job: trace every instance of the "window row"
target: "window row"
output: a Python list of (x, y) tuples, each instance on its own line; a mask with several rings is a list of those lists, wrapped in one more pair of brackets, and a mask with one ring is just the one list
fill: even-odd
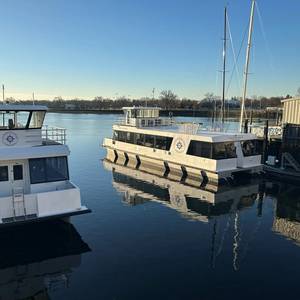
[(68, 168), (67, 157), (53, 157), (49, 158), (29, 159), (30, 176), (31, 184), (44, 183), (49, 182), (69, 180), (69, 175)]
[(120, 131), (114, 131), (114, 134), (113, 139), (118, 141), (139, 145), (168, 151), (170, 150), (173, 138), (169, 137), (159, 136), (144, 134), (128, 132)]
[(237, 157), (236, 153), (236, 149), (233, 142), (215, 143), (204, 142), (192, 140), (190, 143), (187, 153), (187, 154), (200, 157), (218, 160), (225, 159), (235, 158)]
[(136, 118), (152, 118), (159, 117), (159, 109), (133, 109), (129, 110), (126, 110), (126, 113), (127, 117)]

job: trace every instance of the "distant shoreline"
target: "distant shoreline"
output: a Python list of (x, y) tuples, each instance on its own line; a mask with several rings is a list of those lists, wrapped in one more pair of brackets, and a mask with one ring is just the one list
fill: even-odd
[[(175, 117), (204, 117), (211, 118), (213, 112), (210, 110), (188, 110), (184, 109), (180, 110), (176, 109), (177, 110), (161, 110), (161, 116), (170, 116), (170, 114)], [(122, 115), (124, 111), (120, 109), (108, 110), (77, 110), (61, 109), (57, 109), (49, 108), (48, 112), (53, 113), (81, 114), (101, 114), (106, 115), (111, 114)], [(252, 117), (255, 118), (261, 118), (276, 119), (276, 112), (266, 112), (266, 110), (253, 110)], [(226, 117), (229, 118), (235, 118), (239, 117), (240, 113), (240, 109), (230, 109)], [(250, 118), (250, 110), (247, 110), (248, 114)], [(217, 117), (219, 117), (219, 113), (217, 113)]]

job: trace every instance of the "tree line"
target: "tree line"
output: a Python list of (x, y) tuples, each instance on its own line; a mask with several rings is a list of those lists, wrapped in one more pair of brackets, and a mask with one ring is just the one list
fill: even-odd
[[(163, 90), (157, 98), (144, 97), (139, 99), (131, 99), (127, 97), (120, 97), (116, 99), (112, 99), (99, 96), (96, 97), (92, 100), (79, 99), (65, 100), (61, 97), (56, 97), (52, 100), (35, 100), (35, 104), (47, 105), (50, 109), (63, 110), (119, 110), (125, 106), (157, 106), (167, 110), (198, 110), (205, 109), (210, 110), (219, 109), (221, 106), (221, 101), (220, 97), (216, 96), (212, 93), (207, 93), (203, 99), (199, 100), (184, 98), (179, 98), (175, 93), (170, 90)], [(266, 107), (281, 107), (281, 100), (290, 98), (289, 94), (286, 97), (260, 97), (254, 96), (245, 100), (245, 104), (247, 109), (266, 109)], [(240, 99), (237, 97), (233, 97), (226, 100), (225, 104), (227, 108), (240, 108)], [(8, 102), (15, 102), (15, 99), (9, 97)], [(24, 103), (32, 103), (31, 99), (26, 101), (21, 101)]]

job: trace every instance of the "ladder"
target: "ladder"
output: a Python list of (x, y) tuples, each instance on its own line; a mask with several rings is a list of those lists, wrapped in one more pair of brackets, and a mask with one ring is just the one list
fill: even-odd
[(282, 154), (282, 167), (284, 168), (286, 166), (291, 166), (294, 170), (299, 171), (300, 171), (300, 165), (299, 163), (290, 153), (286, 152)]
[(15, 219), (18, 217), (22, 217), (26, 218), (26, 210), (24, 192), (24, 188), (22, 187), (16, 187), (18, 188), (13, 188), (12, 198), (13, 202), (13, 218)]

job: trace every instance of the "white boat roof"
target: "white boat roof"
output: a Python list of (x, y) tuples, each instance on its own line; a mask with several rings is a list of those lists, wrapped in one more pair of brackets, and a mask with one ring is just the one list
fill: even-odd
[(229, 132), (213, 131), (203, 130), (199, 129), (199, 131), (195, 134), (188, 133), (181, 131), (180, 126), (176, 125), (166, 126), (144, 127), (137, 127), (122, 125), (115, 125), (112, 127), (116, 130), (120, 129), (125, 131), (134, 132), (138, 132), (147, 134), (151, 134), (155, 135), (156, 134), (164, 136), (174, 136), (174, 132), (177, 135), (186, 135), (197, 138), (197, 140), (209, 142), (225, 142), (234, 141), (249, 140), (258, 139), (254, 134), (250, 133)]
[(137, 106), (133, 106), (131, 107), (122, 107), (122, 110), (137, 110), (135, 109), (142, 110), (161, 110), (161, 108), (159, 107), (153, 107)]
[(48, 110), (47, 106), (38, 105), (28, 104), (0, 104), (0, 111), (46, 111)]
[[(250, 133), (228, 132), (201, 130), (200, 128), (199, 130), (196, 134), (192, 134), (190, 135), (196, 136), (200, 136), (210, 140), (212, 142), (234, 141), (241, 140), (256, 139), (255, 135)], [(168, 132), (172, 132), (189, 135), (189, 133), (187, 133), (180, 131), (180, 127), (175, 125), (171, 126), (167, 126), (153, 127), (150, 129), (156, 131)]]

